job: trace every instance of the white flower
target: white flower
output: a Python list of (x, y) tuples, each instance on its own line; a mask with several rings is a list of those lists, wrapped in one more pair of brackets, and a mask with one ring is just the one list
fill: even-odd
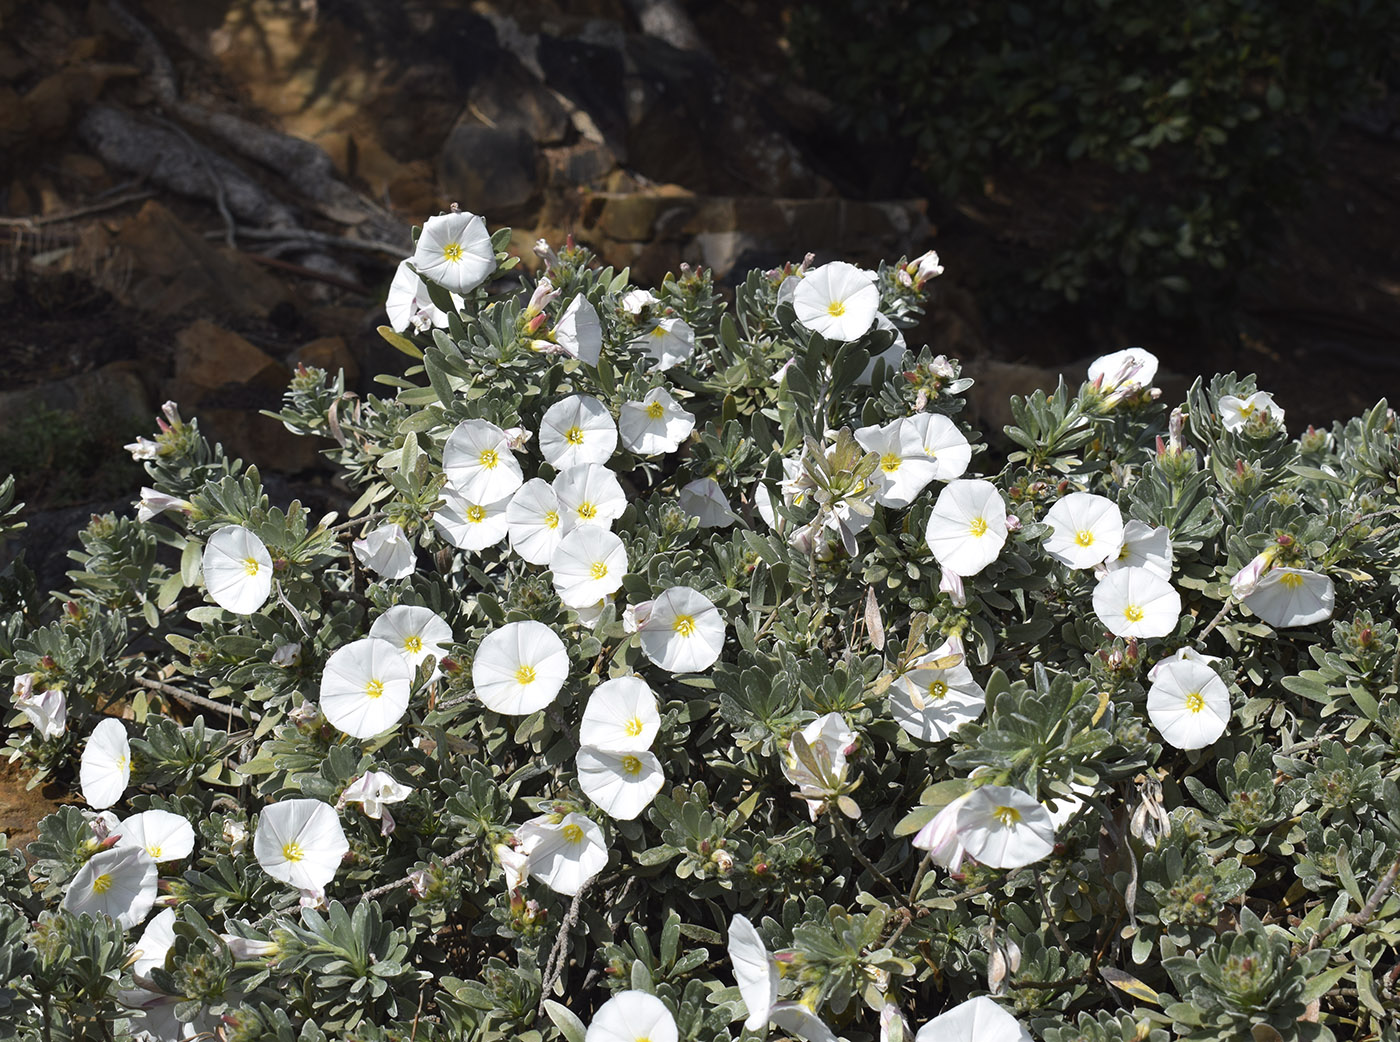
[(277, 646), (271, 658), (271, 664), (283, 668), (288, 668), (300, 665), (302, 660), (302, 646), (300, 642), (292, 642)]
[(157, 870), (155, 861), (140, 846), (116, 847), (98, 852), (82, 865), (70, 883), (61, 904), (63, 909), (73, 914), (106, 914), (127, 929), (144, 920), (154, 903), (157, 893)]
[(579, 744), (615, 754), (633, 753), (649, 749), (658, 732), (660, 721), (657, 700), (649, 685), (640, 677), (628, 676), (605, 681), (595, 689), (585, 706), (580, 726)]
[(940, 576), (939, 591), (948, 595), (953, 605), (957, 607), (964, 607), (966, 603), (966, 596), (965, 587), (961, 576), (946, 568), (942, 568)]
[(416, 556), (411, 542), (400, 525), (394, 523), (378, 526), (362, 539), (355, 540), (352, 545), (355, 555), (363, 567), (389, 580), (399, 580), (412, 575), (416, 567)]
[(131, 753), (126, 731), (122, 721), (107, 716), (95, 726), (84, 748), (80, 763), (80, 785), (85, 801), (95, 809), (105, 809), (117, 803), (129, 783), (131, 770)]
[(1106, 497), (1084, 492), (1075, 492), (1062, 497), (1051, 506), (1042, 521), (1051, 527), (1051, 533), (1044, 538), (1044, 548), (1049, 555), (1072, 568), (1090, 568), (1118, 555), (1124, 543), (1124, 525), (1122, 515), (1116, 503)]
[(623, 294), (618, 303), (624, 312), (635, 316), (640, 315), (643, 309), (659, 303), (658, 299), (646, 289), (634, 288)]
[(776, 1004), (770, 1013), (770, 1022), (785, 1031), (811, 1042), (838, 1042), (837, 1037), (812, 1009), (800, 1002), (787, 1001)]
[(619, 418), (619, 426), (622, 443), (627, 450), (639, 455), (650, 456), (675, 452), (695, 427), (696, 416), (680, 407), (665, 388), (658, 386), (648, 391), (640, 401), (628, 401), (622, 405)]
[(601, 828), (583, 814), (570, 813), (555, 825), (539, 819), (526, 823), (516, 830), (516, 837), (528, 855), (529, 874), (556, 892), (565, 896), (574, 896), (583, 885), (599, 873), (608, 863), (608, 851)]
[(1176, 662), (1197, 662), (1208, 666), (1216, 662), (1220, 661), (1219, 657), (1202, 654), (1188, 646), (1180, 649), (1172, 656), (1158, 661), (1151, 669), (1148, 674), (1149, 682), (1156, 681), (1166, 667), (1170, 664)]
[(399, 783), (387, 772), (369, 771), (350, 783), (342, 792), (338, 801), (339, 805), (359, 801), (366, 816), (375, 820), (382, 820), (381, 835), (388, 835), (394, 830), (394, 821), (386, 805), (402, 802), (413, 792), (413, 788)]
[(904, 419), (905, 423), (918, 432), (924, 452), (935, 464), (934, 480), (947, 482), (960, 477), (966, 470), (970, 463), (972, 452), (970, 443), (949, 417), (936, 413), (920, 412)]
[(20, 674), (15, 680), (13, 687), (13, 706), (24, 715), (44, 738), (54, 738), (62, 736), (66, 731), (66, 697), (60, 688), (48, 688), (35, 693), (33, 689), (34, 674)]
[(902, 332), (884, 313), (877, 313), (875, 320), (876, 329), (891, 331), (896, 335), (891, 346), (882, 353), (871, 358), (857, 380), (858, 384), (869, 386), (872, 380), (877, 362), (884, 360), (888, 372), (895, 370), (900, 364), (907, 346)]
[(368, 637), (353, 641), (337, 649), (327, 660), (320, 686), (319, 703), (327, 721), (341, 731), (355, 738), (366, 739), (382, 733), (395, 725), (407, 710), (413, 677), (410, 665), (394, 644), (376, 637)]
[(682, 511), (699, 519), (701, 528), (718, 528), (730, 526), (738, 519), (719, 484), (712, 478), (707, 477), (694, 480), (679, 489), (678, 504)]
[(1310, 570), (1278, 567), (1269, 571), (1243, 599), (1244, 605), (1263, 621), (1276, 628), (1304, 626), (1330, 618), (1333, 612), (1335, 597), (1334, 583), (1326, 575)]
[(511, 449), (511, 440), (504, 430), (487, 420), (473, 419), (459, 423), (445, 443), (443, 451), (443, 468), (449, 483), (459, 494), (471, 503), (494, 503), (510, 496), (523, 484), (523, 472)]
[(188, 819), (178, 814), (163, 810), (150, 810), (130, 816), (120, 823), (114, 831), (119, 835), (117, 847), (134, 846), (143, 848), (155, 863), (183, 860), (193, 852), (195, 840), (194, 828)]
[(226, 819), (221, 830), (221, 838), (229, 845), (231, 853), (237, 854), (242, 852), (246, 845), (248, 834), (246, 826), (241, 822), (231, 819)]
[(579, 784), (584, 794), (610, 816), (619, 820), (634, 820), (652, 801), (664, 783), (664, 775), (659, 759), (652, 753), (646, 750), (618, 754), (582, 745), (576, 754), (575, 761)]
[(956, 798), (946, 805), (916, 833), (911, 842), (915, 847), (929, 851), (932, 860), (952, 872), (958, 871), (965, 853), (965, 849), (959, 837), (957, 826), (958, 815), (970, 796), (970, 792)]
[(656, 363), (651, 369), (655, 372), (663, 372), (686, 361), (694, 351), (694, 332), (684, 320), (678, 317), (660, 319), (651, 330), (633, 339), (632, 343), (643, 348)]
[(661, 1000), (646, 992), (630, 990), (618, 992), (600, 1007), (587, 1029), (585, 1042), (678, 1042), (679, 1034), (673, 1015)]
[(517, 491), (506, 507), (505, 516), (511, 547), (519, 556), (531, 564), (547, 565), (563, 537), (573, 528), (574, 518), (563, 512), (557, 496), (548, 482), (540, 478), (531, 478)]
[(1008, 787), (988, 785), (973, 791), (960, 808), (957, 818), (958, 835), (968, 854), (980, 862), (995, 868), (1009, 869), (1022, 867), (1050, 855), (1054, 845), (1054, 828), (1049, 811), (1040, 803), (1023, 791)]
[(778, 992), (778, 967), (751, 921), (740, 913), (732, 917), (729, 928), (728, 951), (740, 993), (748, 1012), (745, 1030), (762, 1032), (766, 1028), (771, 1011), (777, 1000)]
[[(898, 678), (889, 697), (890, 710), (895, 719), (906, 732), (919, 739), (932, 742), (943, 741), (964, 724), (981, 716), (986, 707), (986, 695), (964, 662), (961, 649), (950, 640), (915, 662), (912, 669)], [(957, 661), (947, 665), (938, 665), (953, 658)]]
[(1216, 741), (1227, 728), (1231, 712), (1228, 687), (1211, 666), (1199, 661), (1182, 660), (1160, 663), (1155, 671), (1156, 675), (1148, 694), (1147, 709), (1149, 718), (1169, 745), (1183, 749), (1200, 749)]
[(396, 648), (407, 663), (411, 672), (416, 674), (417, 668), (429, 655), (440, 661), (453, 635), (449, 624), (429, 608), (402, 604), (391, 607), (372, 624), (369, 630), (369, 637), (385, 640)]
[(912, 261), (906, 266), (910, 270), (915, 283), (920, 285), (929, 279), (941, 275), (944, 271), (937, 253), (930, 249)]
[(1225, 395), (1220, 398), (1218, 404), (1222, 423), (1228, 431), (1235, 432), (1241, 431), (1257, 412), (1263, 412), (1281, 427), (1284, 422), (1285, 411), (1276, 405), (1271, 395), (1267, 392), (1259, 391), (1243, 399), (1233, 395)]
[(228, 949), (234, 960), (238, 962), (249, 962), (277, 956), (281, 947), (274, 941), (268, 941), (221, 933), (220, 938)]
[(986, 996), (980, 996), (961, 1003), (925, 1024), (915, 1036), (915, 1042), (1033, 1042), (1032, 1036), (1015, 1018)]
[(488, 709), (507, 715), (525, 715), (544, 708), (556, 698), (568, 676), (569, 660), (563, 641), (547, 625), (531, 620), (510, 623), (486, 635), (481, 642), (472, 663), (472, 679), (476, 695)]
[(1123, 544), (1116, 557), (1109, 558), (1105, 566), (1109, 572), (1128, 567), (1143, 567), (1170, 581), (1173, 568), (1173, 552), (1169, 532), (1165, 526), (1153, 527), (1142, 521), (1134, 519), (1126, 522), (1123, 529)]
[(882, 426), (869, 426), (856, 429), (854, 436), (862, 448), (879, 455), (879, 462), (874, 474), (878, 484), (875, 501), (887, 506), (906, 507), (938, 474), (938, 467), (925, 451), (921, 431), (902, 417)]
[(830, 340), (851, 341), (861, 337), (874, 325), (879, 303), (879, 292), (873, 281), (874, 274), (847, 263), (838, 261), (811, 269), (794, 289), (793, 304), (797, 320), (808, 329)]
[(494, 845), (493, 851), (504, 873), (507, 892), (517, 890), (528, 876), (528, 855), (522, 851), (517, 850), (504, 843)]
[(1150, 386), (1157, 372), (1159, 361), (1151, 352), (1135, 347), (1101, 356), (1088, 367), (1088, 379), (1090, 383), (1097, 384), (1101, 392), (1107, 395), (1117, 391), (1128, 393)]
[(568, 529), (576, 525), (594, 525), (606, 528), (626, 510), (627, 500), (616, 474), (600, 464), (585, 464), (564, 469), (554, 479), (552, 487)]
[(991, 482), (979, 479), (958, 479), (947, 484), (939, 495), (926, 527), (926, 539), (939, 565), (964, 577), (976, 574), (996, 559), (1007, 539), (1006, 507), (999, 492)]
[(571, 301), (556, 324), (554, 331), (556, 343), (567, 354), (591, 366), (597, 366), (602, 346), (602, 330), (599, 315), (591, 303), (581, 293)]
[(1099, 581), (1093, 592), (1093, 607), (1101, 623), (1116, 637), (1163, 637), (1174, 631), (1181, 612), (1181, 597), (1169, 581), (1153, 571), (1143, 567), (1126, 567), (1108, 573)]
[(133, 948), (136, 958), (131, 967), (134, 977), (148, 980), (151, 970), (158, 966), (164, 966), (166, 956), (175, 941), (174, 926), (176, 919), (175, 908), (165, 908), (149, 921)]
[(615, 599), (611, 594), (589, 605), (577, 606), (570, 606), (574, 612), (580, 625), (586, 627), (594, 627), (602, 616), (604, 609), (609, 605), (613, 603)]
[(1252, 593), (1263, 576), (1271, 566), (1274, 555), (1273, 547), (1257, 555), (1231, 578), (1231, 590), (1234, 597), (1241, 599)]
[(605, 404), (593, 397), (576, 393), (554, 404), (543, 414), (539, 432), (539, 448), (545, 459), (559, 470), (590, 463), (603, 464), (610, 458), (617, 446), (618, 430)]
[(203, 574), (208, 593), (219, 606), (235, 614), (252, 614), (261, 608), (271, 593), (273, 566), (268, 550), (260, 538), (247, 528), (240, 526), (227, 526), (220, 529), (209, 538), (202, 555)]
[(324, 888), (333, 878), (349, 847), (336, 810), (321, 800), (298, 798), (279, 801), (262, 810), (254, 837), (254, 854), (259, 864), (269, 876), (316, 895), (324, 894)]
[(623, 541), (609, 530), (593, 525), (577, 527), (563, 538), (551, 558), (550, 565), (556, 590), (565, 605), (576, 609), (591, 606), (619, 589), (629, 566)]
[(784, 749), (781, 765), (784, 774), (798, 789), (800, 794), (807, 804), (811, 818), (815, 821), (822, 805), (835, 794), (834, 787), (844, 782), (847, 771), (847, 756), (854, 750), (856, 736), (841, 714), (832, 712), (812, 721), (799, 732), (815, 760), (815, 765), (830, 777), (822, 777), (797, 753), (794, 740), (790, 739)]
[(165, 494), (148, 487), (142, 487), (137, 515), (138, 522), (145, 523), (166, 510), (175, 509), (188, 513), (193, 509), (191, 504), (187, 500)]
[(422, 277), (432, 280), (452, 292), (465, 295), (484, 283), (496, 268), (496, 260), (490, 237), (483, 218), (467, 211), (429, 217), (421, 230), (412, 259), (413, 266)]
[(688, 586), (676, 586), (665, 591), (653, 601), (633, 606), (643, 651), (653, 663), (673, 673), (698, 672), (709, 669), (720, 656), (726, 633), (725, 619), (713, 602), (698, 591)]
[(498, 544), (507, 537), (509, 526), (507, 511), (511, 500), (510, 496), (488, 503), (476, 503), (448, 488), (441, 490), (444, 504), (431, 515), (435, 525), (446, 541), (460, 549), (478, 553)]
[[(446, 328), (448, 324), (448, 315), (433, 304), (427, 286), (411, 267), (408, 259), (399, 263), (388, 291), (385, 308), (392, 330), (402, 333), (412, 326), (416, 332), (424, 332), (430, 328)], [(459, 309), (464, 305), (461, 297), (453, 293), (453, 302)]]
[(157, 459), (159, 455), (159, 444), (152, 440), (139, 436), (135, 442), (124, 445), (124, 449), (129, 452), (136, 461)]

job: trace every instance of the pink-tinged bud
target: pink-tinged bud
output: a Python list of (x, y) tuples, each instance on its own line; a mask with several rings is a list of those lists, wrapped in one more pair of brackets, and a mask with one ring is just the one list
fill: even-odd
[(1019, 518), (1015, 515), (1008, 514), (1006, 517), (1006, 526), (1008, 531), (1013, 532), (1020, 531), (1023, 526)]
[(533, 292), (528, 305), (527, 310), (531, 312), (537, 312), (542, 310), (560, 295), (549, 279), (545, 278), (538, 283)]
[(808, 252), (810, 253), (805, 254), (804, 258), (798, 269), (799, 272), (806, 272), (812, 265), (816, 258), (815, 253)]
[(932, 860), (953, 872), (957, 871), (965, 854), (963, 846), (958, 837), (956, 824), (959, 811), (970, 796), (970, 792), (954, 800), (937, 813), (929, 822), (920, 829), (911, 842), (916, 847), (928, 851)]
[(1232, 595), (1238, 599), (1245, 597), (1252, 593), (1260, 580), (1271, 566), (1273, 557), (1273, 547), (1261, 553), (1254, 558), (1231, 579), (1231, 585)]
[(1286, 533), (1281, 533), (1276, 538), (1276, 542), (1278, 546), (1285, 548), (1293, 546), (1295, 541), (1291, 535)]
[(965, 607), (967, 602), (963, 580), (963, 577), (944, 568), (940, 578), (939, 591), (948, 594), (955, 607)]
[(1243, 460), (1237, 459), (1236, 466), (1236, 475), (1241, 478), (1246, 477), (1246, 468)]
[(1158, 457), (1160, 458), (1166, 455), (1167, 447), (1160, 435), (1156, 437), (1156, 452)]
[[(544, 323), (547, 317), (544, 313), (537, 314), (526, 323), (526, 332), (530, 334), (535, 334)], [(534, 349), (539, 350), (539, 348)]]
[(782, 964), (793, 965), (798, 962), (797, 952), (790, 950), (784, 950), (771, 953), (771, 957), (776, 961)]

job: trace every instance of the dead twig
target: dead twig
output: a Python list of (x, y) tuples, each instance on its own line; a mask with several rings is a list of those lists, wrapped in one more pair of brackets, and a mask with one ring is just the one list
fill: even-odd
[(261, 714), (253, 710), (217, 702), (200, 695), (184, 691), (171, 685), (146, 678), (138, 677), (133, 680), (138, 685), (167, 695), (191, 707), (206, 708), (231, 717), (236, 716), (245, 722), (255, 722), (261, 720)]
[(1400, 875), (1400, 859), (1397, 859), (1378, 882), (1362, 908), (1356, 913), (1342, 916), (1331, 921), (1312, 937), (1303, 952), (1310, 952), (1317, 948), (1327, 937), (1343, 926), (1364, 926), (1373, 916)]
[(33, 231), (43, 226), (61, 223), (118, 208), (132, 202), (148, 199), (157, 194), (152, 190), (144, 190), (56, 214), (13, 217), (0, 217), (0, 227), (14, 227)]
[(188, 145), (204, 172), (214, 192), (216, 205), (225, 225), (225, 242), (231, 248), (237, 248), (235, 232), (237, 228), (234, 218), (228, 207), (225, 189), (223, 182), (216, 172), (205, 148), (198, 143), (190, 134), (177, 124), (160, 116), (152, 116), (154, 120), (177, 134)]

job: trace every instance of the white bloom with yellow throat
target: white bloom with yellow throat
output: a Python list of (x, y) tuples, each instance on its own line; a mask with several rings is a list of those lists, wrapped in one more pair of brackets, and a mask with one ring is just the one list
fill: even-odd
[(748, 918), (737, 913), (731, 919), (728, 938), (728, 951), (740, 993), (748, 1013), (744, 1026), (747, 1031), (762, 1032), (766, 1029), (772, 1009), (777, 1002), (779, 973), (777, 962), (769, 952), (757, 930)]
[(987, 996), (979, 996), (961, 1003), (930, 1021), (916, 1033), (915, 1042), (1033, 1042), (1033, 1037), (1013, 1016)]
[(1229, 432), (1240, 432), (1257, 414), (1264, 414), (1279, 426), (1283, 426), (1285, 414), (1268, 392), (1258, 391), (1244, 398), (1232, 395), (1224, 395), (1217, 401), (1222, 423)]
[(476, 554), (502, 542), (507, 537), (509, 526), (506, 514), (512, 497), (508, 497), (488, 503), (475, 503), (446, 486), (441, 492), (444, 502), (432, 515), (433, 522), (446, 541), (456, 547)]
[(495, 424), (479, 418), (460, 422), (448, 438), (443, 449), (443, 470), (452, 488), (470, 503), (494, 503), (509, 497), (523, 484), (523, 472), (513, 453), (509, 434)]
[(602, 465), (594, 463), (566, 468), (557, 475), (552, 484), (552, 490), (557, 498), (562, 515), (569, 527), (590, 525), (608, 528), (626, 510), (627, 500), (616, 474)]
[(221, 528), (210, 537), (203, 551), (202, 562), (205, 585), (211, 598), (222, 608), (235, 614), (253, 614), (265, 604), (271, 592), (273, 576), (273, 562), (265, 545), (259, 537), (246, 527), (234, 525)]
[(506, 715), (525, 715), (544, 708), (555, 700), (568, 676), (569, 658), (563, 641), (548, 626), (533, 620), (510, 623), (487, 634), (480, 643), (472, 664), (472, 679), (476, 695), (487, 708)]
[(570, 357), (576, 358), (591, 366), (596, 366), (599, 360), (602, 346), (602, 327), (596, 308), (580, 293), (569, 303), (554, 328), (555, 343)]
[(280, 801), (264, 808), (260, 814), (253, 842), (254, 854), (259, 864), (269, 876), (315, 894), (321, 894), (334, 877), (349, 847), (336, 810), (321, 800), (298, 798)]
[(388, 523), (377, 527), (361, 539), (355, 540), (352, 544), (353, 551), (362, 566), (385, 579), (398, 580), (410, 576), (416, 570), (416, 555), (412, 544), (400, 524)]
[[(432, 328), (447, 328), (449, 315), (433, 304), (426, 284), (413, 270), (408, 259), (399, 263), (387, 294), (385, 308), (392, 330), (402, 333), (412, 327), (415, 332), (422, 333)], [(455, 293), (450, 295), (455, 306), (459, 309), (464, 305), (461, 297)]]
[(798, 321), (809, 330), (831, 340), (850, 342), (859, 338), (871, 329), (876, 320), (879, 303), (879, 292), (874, 283), (875, 274), (845, 262), (837, 261), (809, 270), (795, 288), (792, 303)]
[(84, 799), (91, 807), (101, 810), (112, 806), (119, 801), (130, 781), (131, 769), (131, 751), (124, 724), (115, 718), (105, 717), (94, 727), (81, 756), (79, 774), (80, 786)]
[(622, 443), (627, 450), (641, 456), (652, 456), (675, 452), (695, 428), (696, 415), (680, 407), (665, 387), (658, 386), (648, 391), (640, 401), (628, 401), (622, 405), (618, 424)]
[(411, 667), (395, 645), (378, 637), (367, 637), (349, 643), (337, 649), (327, 660), (320, 685), (320, 707), (328, 722), (351, 737), (366, 739), (380, 734), (397, 724), (407, 710), (413, 677)]
[(487, 280), (497, 267), (489, 232), (482, 217), (468, 212), (454, 212), (428, 218), (423, 225), (411, 261), (418, 274), (457, 294), (468, 294)]
[(1165, 636), (1174, 631), (1181, 614), (1181, 597), (1167, 579), (1146, 567), (1127, 567), (1105, 574), (1093, 591), (1093, 607), (1101, 623), (1115, 636), (1144, 638)]
[(1231, 711), (1228, 687), (1215, 670), (1203, 661), (1171, 660), (1157, 665), (1147, 700), (1148, 717), (1168, 744), (1179, 749), (1199, 749), (1214, 743), (1228, 727)]
[(61, 688), (51, 687), (35, 692), (33, 688), (35, 673), (19, 674), (14, 680), (12, 704), (14, 708), (23, 714), (44, 738), (56, 738), (66, 733), (67, 715), (66, 698)]
[(1335, 589), (1332, 580), (1324, 574), (1304, 569), (1276, 567), (1266, 573), (1243, 599), (1243, 604), (1265, 623), (1276, 628), (1304, 626), (1328, 619), (1332, 616), (1335, 602)]
[(381, 821), (381, 835), (388, 835), (394, 830), (395, 822), (387, 806), (406, 800), (414, 792), (411, 787), (397, 782), (389, 773), (370, 770), (352, 781), (341, 793), (337, 806), (355, 802), (360, 803), (366, 816), (374, 820)]
[(68, 885), (61, 907), (72, 914), (106, 914), (127, 929), (143, 921), (152, 907), (157, 895), (157, 864), (144, 849), (133, 845), (99, 851), (83, 864)]
[(878, 482), (875, 502), (892, 507), (905, 507), (934, 480), (938, 472), (937, 463), (925, 452), (921, 432), (904, 418), (898, 418), (885, 425), (861, 427), (854, 432), (855, 439), (862, 448), (880, 456), (874, 476)]
[(649, 685), (639, 676), (613, 678), (599, 685), (593, 692), (584, 708), (579, 735), (580, 744), (611, 753), (622, 754), (644, 751), (650, 748), (659, 730), (660, 720), (657, 699)]
[(970, 463), (972, 452), (970, 443), (949, 417), (938, 413), (920, 412), (905, 418), (905, 423), (918, 433), (924, 453), (935, 465), (934, 480), (946, 482), (962, 477)]
[(511, 549), (530, 564), (548, 565), (561, 540), (574, 526), (574, 517), (565, 513), (551, 485), (542, 478), (531, 478), (517, 491), (506, 507), (505, 517)]
[(679, 1034), (674, 1017), (666, 1005), (656, 996), (642, 991), (629, 990), (616, 993), (599, 1008), (587, 1029), (584, 1042), (678, 1042)]
[(663, 786), (665, 778), (660, 761), (653, 753), (645, 750), (621, 753), (609, 752), (582, 744), (574, 757), (579, 785), (586, 796), (609, 816), (619, 820), (634, 820), (652, 801)]
[(1104, 355), (1096, 359), (1088, 368), (1088, 381), (1096, 385), (1103, 394), (1107, 395), (1117, 391), (1126, 394), (1149, 387), (1156, 375), (1159, 363), (1155, 355), (1141, 348), (1134, 347)]
[(1106, 570), (1113, 571), (1128, 567), (1144, 567), (1170, 581), (1174, 558), (1169, 532), (1166, 526), (1151, 526), (1140, 520), (1127, 520), (1123, 530), (1123, 544), (1117, 556), (1106, 561)]
[(601, 827), (580, 813), (570, 813), (555, 824), (544, 818), (525, 823), (516, 830), (515, 836), (528, 856), (527, 868), (531, 876), (559, 894), (572, 896), (607, 865), (609, 854)]
[(174, 927), (176, 920), (176, 909), (166, 907), (149, 921), (133, 948), (132, 954), (137, 956), (131, 966), (133, 976), (139, 984), (143, 979), (148, 981), (152, 970), (158, 966), (163, 967), (168, 953), (175, 943)]
[(632, 344), (643, 348), (656, 364), (651, 369), (655, 372), (665, 371), (688, 360), (694, 350), (695, 343), (694, 332), (684, 320), (678, 317), (660, 319), (652, 329), (633, 339)]
[(889, 694), (889, 705), (894, 718), (907, 733), (924, 741), (937, 742), (945, 740), (964, 724), (980, 717), (986, 708), (986, 695), (966, 665), (961, 645), (950, 640), (912, 663), (912, 668), (897, 679)]
[(725, 639), (726, 623), (718, 608), (705, 596), (691, 587), (677, 586), (666, 590), (655, 600), (634, 606), (633, 612), (643, 651), (653, 663), (673, 673), (699, 672), (710, 668), (720, 656)]
[(562, 539), (550, 560), (550, 566), (556, 591), (565, 605), (576, 609), (590, 607), (618, 590), (628, 569), (628, 561), (623, 541), (609, 530), (593, 525), (577, 527)]
[(964, 577), (975, 575), (996, 560), (1007, 539), (1006, 505), (1000, 493), (991, 482), (980, 479), (955, 479), (945, 486), (940, 493), (926, 527), (926, 540), (940, 566)]
[(1044, 858), (1052, 852), (1055, 840), (1053, 821), (1047, 808), (1024, 791), (1008, 787), (987, 785), (975, 790), (961, 806), (956, 819), (958, 838), (970, 856), (990, 867), (1006, 869), (1019, 868)]
[(192, 854), (195, 842), (195, 833), (191, 822), (181, 815), (164, 810), (154, 809), (133, 815), (124, 820), (113, 830), (119, 837), (116, 847), (135, 846), (144, 849), (155, 863), (183, 860)]
[(796, 736), (788, 741), (783, 751), (781, 766), (784, 774), (798, 789), (798, 793), (806, 802), (811, 818), (815, 821), (823, 805), (836, 794), (832, 786), (841, 786), (846, 780), (849, 755), (854, 751), (857, 737), (841, 714), (832, 712), (809, 722), (799, 733), (811, 756), (811, 762), (799, 752)]
[(1052, 529), (1043, 542), (1044, 548), (1050, 556), (1072, 568), (1090, 568), (1117, 556), (1124, 544), (1124, 524), (1120, 509), (1115, 502), (1106, 497), (1084, 492), (1074, 492), (1062, 497), (1051, 506), (1042, 520)]
[(553, 404), (544, 412), (539, 429), (539, 447), (546, 461), (560, 470), (584, 464), (604, 464), (617, 448), (618, 430), (606, 405), (596, 398), (576, 393)]
[(386, 641), (395, 647), (415, 675), (419, 665), (430, 655), (440, 661), (453, 637), (450, 625), (428, 607), (400, 604), (389, 608), (371, 624), (368, 636)]

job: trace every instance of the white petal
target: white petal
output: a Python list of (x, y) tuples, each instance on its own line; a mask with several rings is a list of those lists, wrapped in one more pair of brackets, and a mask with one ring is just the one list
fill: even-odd
[(221, 607), (236, 614), (252, 614), (261, 608), (270, 594), (273, 574), (273, 564), (265, 545), (253, 532), (243, 526), (225, 526), (211, 536), (203, 551), (202, 564), (206, 587), (212, 599)]
[(86, 802), (95, 809), (104, 809), (117, 803), (129, 783), (131, 764), (130, 749), (125, 727), (119, 720), (107, 716), (96, 725), (85, 746), (80, 761), (80, 787)]

